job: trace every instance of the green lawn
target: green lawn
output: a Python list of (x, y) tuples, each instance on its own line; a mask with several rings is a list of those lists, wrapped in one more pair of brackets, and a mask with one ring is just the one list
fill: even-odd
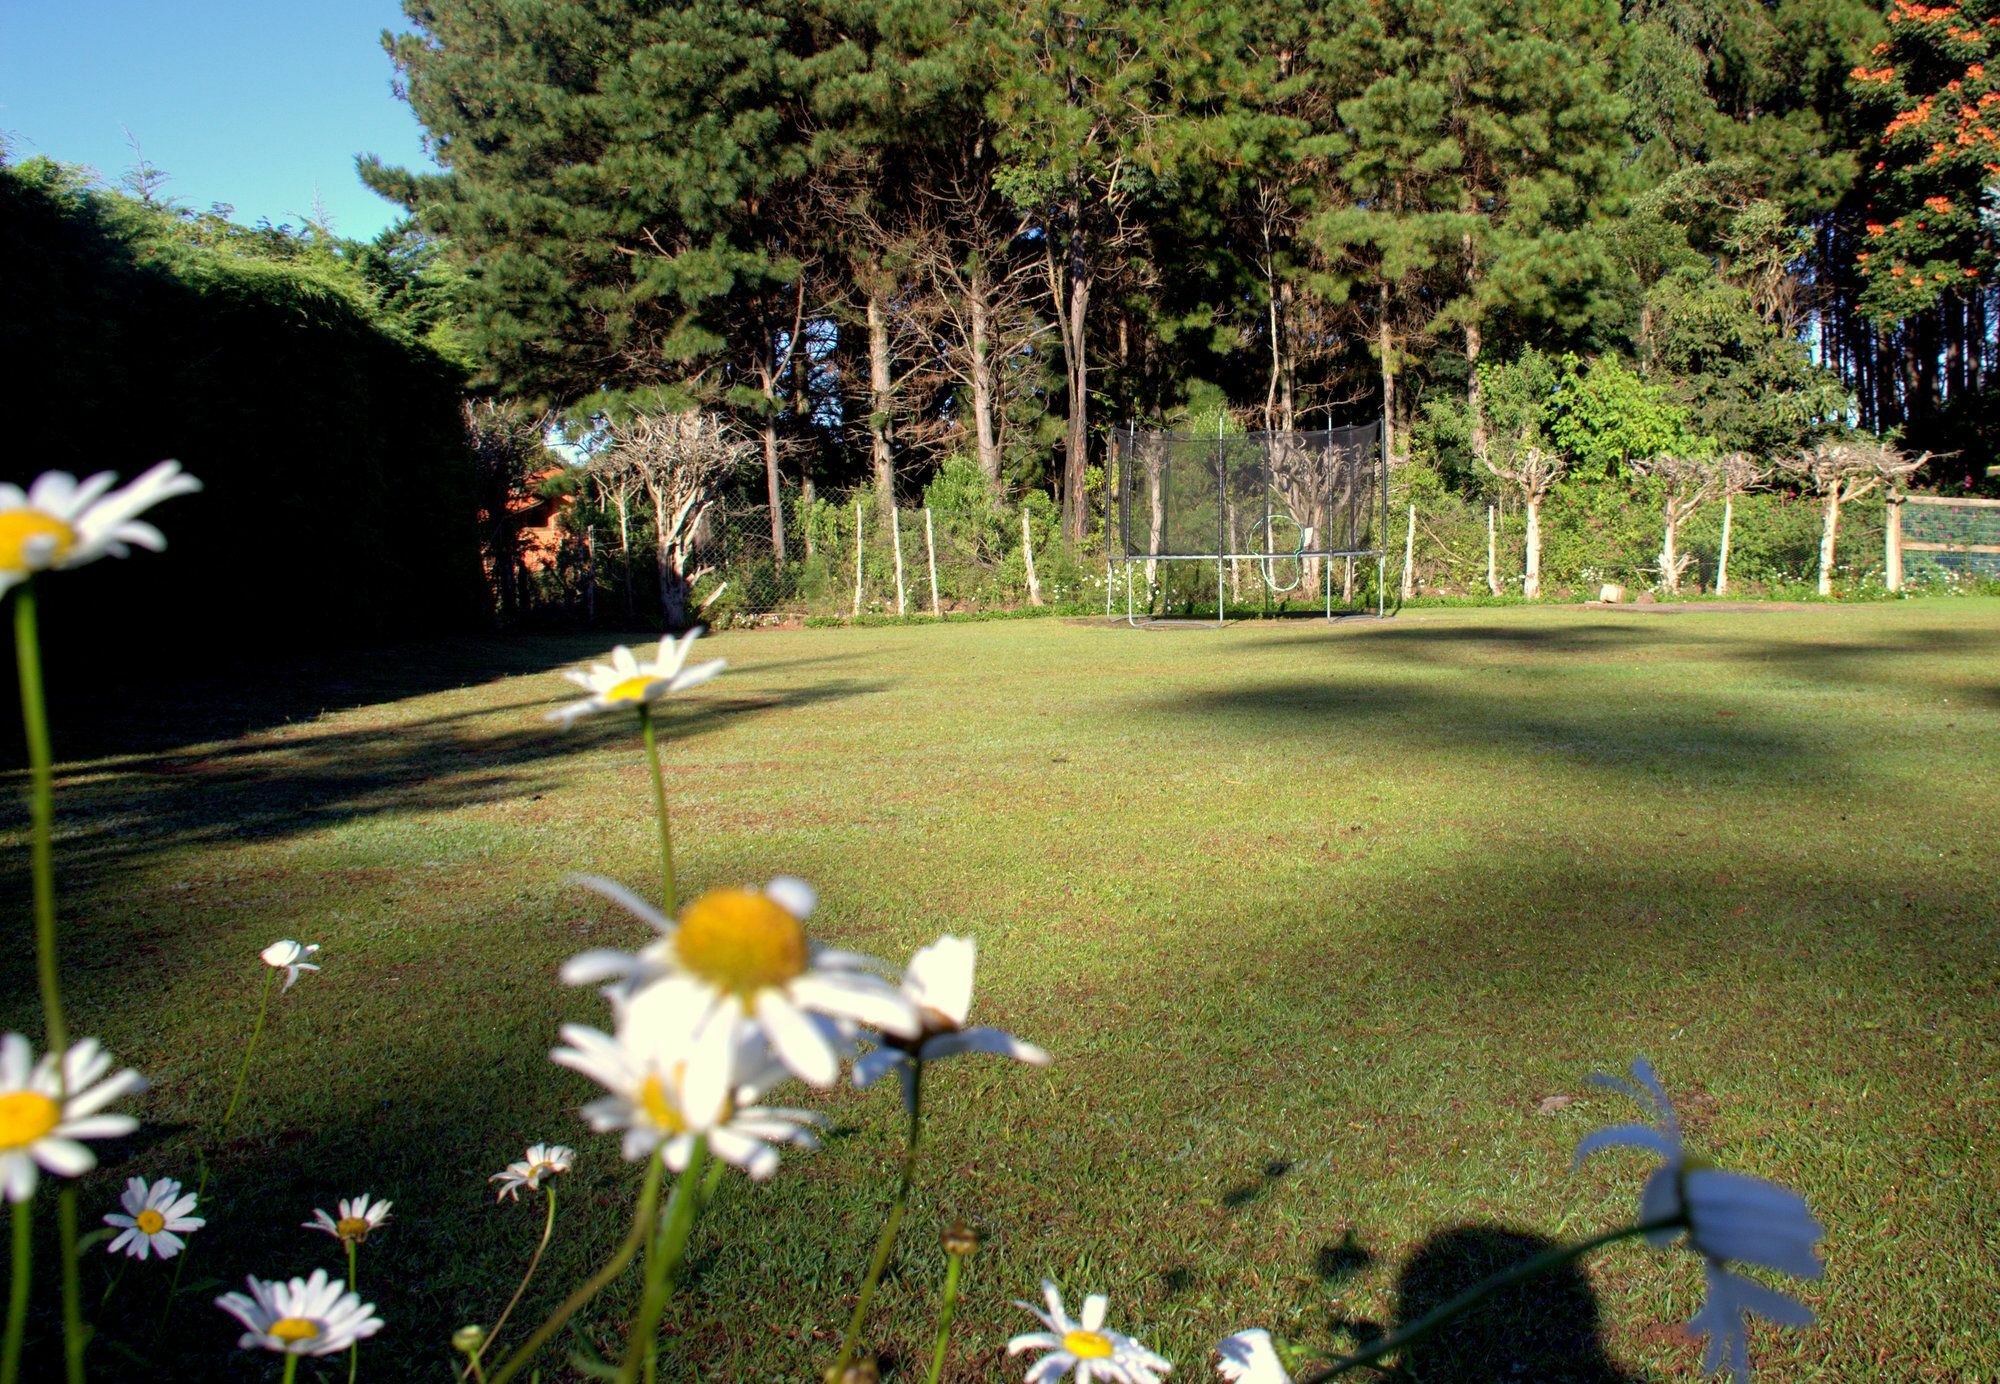
[[(1251, 1323), (1327, 1352), (1549, 1235), (1586, 1234), (1630, 1213), (1645, 1164), (1630, 1154), (1569, 1168), (1577, 1136), (1630, 1110), (1583, 1079), (1650, 1054), (1708, 1152), (1804, 1191), (1829, 1227), (1816, 1330), (1756, 1338), (1764, 1380), (2000, 1378), (2000, 933), (1999, 929), (2000, 601), (1960, 599), (1875, 607), (1670, 614), (1572, 609), (1419, 610), (1389, 621), (1139, 632), (1078, 621), (732, 634), (708, 642), (732, 670), (675, 707), (667, 761), (686, 887), (800, 874), (822, 890), (819, 937), (897, 960), (943, 931), (976, 934), (983, 964), (977, 1013), (1052, 1050), (1045, 1072), (972, 1057), (937, 1071), (921, 1193), (873, 1340), (898, 1380), (920, 1379), (933, 1319), (941, 1225), (958, 1216), (986, 1227), (947, 1379), (1019, 1378), (999, 1353), (1041, 1275), (1114, 1296), (1112, 1319), (1205, 1380), (1208, 1344)], [(639, 940), (613, 908), (562, 881), (576, 869), (651, 880), (649, 792), (633, 736), (607, 719), (561, 733), (540, 719), (569, 690), (554, 671), (611, 640), (548, 637), (313, 660), (246, 680), (151, 691), (135, 682), (59, 734), (59, 860), (71, 1022), (153, 1077), (138, 1135), (84, 1189), (93, 1222), (129, 1172), (193, 1178), (195, 1144), (220, 1111), (257, 1001), (259, 947), (281, 935), (322, 942), (324, 969), (278, 1001), (238, 1130), (221, 1153), (189, 1280), (334, 1268), (333, 1242), (299, 1228), (314, 1208), (363, 1190), (395, 1199), (397, 1220), (363, 1251), (363, 1285), (390, 1325), (363, 1354), (363, 1377), (444, 1379), (450, 1329), (494, 1314), (538, 1233), (538, 1206), (494, 1206), (485, 1178), (537, 1139), (580, 1149), (536, 1308), (550, 1303), (623, 1232), (632, 1172), (573, 1115), (589, 1086), (545, 1060), (559, 1022), (603, 1013), (552, 975), (571, 952)], [(821, 1098), (833, 1135), (762, 1188), (732, 1181), (698, 1235), (691, 1282), (671, 1312), (671, 1379), (810, 1380), (831, 1357), (901, 1148), (897, 1101), (888, 1088)], [(1697, 1352), (1675, 1328), (1700, 1296), (1695, 1262), (1624, 1246), (1474, 1324), (1416, 1366), (1421, 1379), (1693, 1379)], [(185, 1300), (159, 1348), (160, 1266), (133, 1264), (102, 1316), (101, 1369), (128, 1348), (182, 1378), (275, 1378), (267, 1359), (232, 1359), (235, 1326), (201, 1296)], [(3, 1023), (37, 1032), (20, 885)], [(631, 1279), (587, 1323), (612, 1349)], [(25, 881), (20, 814), (9, 809), (9, 858)]]

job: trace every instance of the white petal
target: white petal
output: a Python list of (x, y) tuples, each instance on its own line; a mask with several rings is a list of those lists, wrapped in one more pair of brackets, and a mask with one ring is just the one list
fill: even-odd
[(838, 1058), (832, 1047), (813, 1023), (779, 991), (767, 989), (757, 995), (756, 1018), (783, 1064), (802, 1080), (822, 1090), (832, 1086), (838, 1075)]
[(765, 896), (801, 921), (807, 919), (816, 908), (817, 896), (812, 887), (803, 880), (790, 876), (780, 876), (769, 881), (762, 891)]

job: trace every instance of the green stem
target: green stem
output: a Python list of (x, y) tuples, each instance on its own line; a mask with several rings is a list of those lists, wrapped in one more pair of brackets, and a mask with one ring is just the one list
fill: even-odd
[[(224, 1142), (235, 1113), (245, 1092), (252, 1058), (267, 1016), (269, 995), (277, 968), (266, 966), (259, 1008), (249, 1040), (245, 1047), (232, 1093), (216, 1135), (218, 1147)], [(206, 1164), (204, 1159), (202, 1190), (205, 1190)]]
[(85, 1384), (84, 1359), (88, 1343), (88, 1331), (82, 1313), (80, 1271), (78, 1259), (78, 1193), (73, 1184), (62, 1188), (58, 1196), (58, 1223), (62, 1257), (61, 1274), (65, 1369), (66, 1384)]
[(287, 1353), (282, 1378), (282, 1384), (294, 1384), (300, 1358), (297, 1354)]
[(25, 1331), (31, 1268), (31, 1209), (33, 1201), (14, 1202), (10, 1209), (12, 1256), (4, 1342), (0, 1347), (0, 1384), (18, 1384)]
[(913, 1074), (910, 1086), (910, 1106), (908, 1135), (897, 1193), (882, 1228), (837, 1360), (830, 1375), (835, 1381), (841, 1380), (853, 1360), (872, 1299), (889, 1262), (911, 1190), (920, 1143), (923, 1064), (912, 1053)]
[(546, 1189), (547, 1207), (544, 1230), (527, 1266), (526, 1272), (493, 1328), (470, 1358), (470, 1375), (480, 1377), (481, 1358), (501, 1332), (515, 1307), (525, 1292), (551, 1239), (556, 1209), (554, 1185), (552, 1181)]
[(715, 1159), (710, 1165), (702, 1181), (698, 1214), (706, 1211), (716, 1195), (728, 1165), (719, 1159)]
[(1575, 1244), (1554, 1246), (1512, 1267), (1489, 1276), (1395, 1332), (1317, 1372), (1302, 1377), (1296, 1384), (1319, 1384), (1366, 1365), (1417, 1342), (1451, 1320), (1508, 1287), (1554, 1269), (1614, 1242), (1686, 1225), (1685, 1217), (1680, 1215), (1614, 1229)]
[(655, 1233), (659, 1192), (662, 1176), (660, 1157), (657, 1152), (647, 1166), (644, 1185), (632, 1228), (613, 1256), (589, 1279), (570, 1294), (531, 1335), (524, 1345), (507, 1358), (492, 1377), (490, 1384), (505, 1384), (522, 1370), (547, 1341), (627, 1267), (641, 1246)]
[(656, 1348), (658, 1324), (666, 1306), (698, 1212), (698, 1190), (707, 1154), (706, 1135), (696, 1137), (687, 1163), (677, 1180), (662, 1229), (647, 1255), (645, 1288), (639, 1313), (635, 1319), (619, 1375), (621, 1384), (635, 1384), (643, 1362), (650, 1372)]
[(939, 1384), (946, 1359), (949, 1336), (956, 1310), (961, 1273), (965, 1256), (952, 1253), (949, 1258), (942, 1298), (939, 1322), (931, 1365), (925, 1384)]
[(663, 774), (651, 709), (648, 705), (641, 703), (638, 713), (652, 776), (661, 849), (663, 914), (670, 918), (674, 915), (676, 904), (675, 876), (669, 817)]
[(38, 634), (36, 584), (31, 578), (18, 589), (15, 600), (15, 629), (21, 708), (30, 762), (32, 835), (31, 866), (38, 984), (44, 1013), (48, 1050), (56, 1059), (59, 1082), (68, 1041), (59, 983), (52, 842), (53, 813), (52, 754)]
[[(358, 1244), (353, 1240), (347, 1240), (345, 1244), (348, 1267), (347, 1284), (350, 1293), (358, 1293)], [(350, 1346), (349, 1384), (354, 1384), (358, 1376), (358, 1364), (359, 1338)]]

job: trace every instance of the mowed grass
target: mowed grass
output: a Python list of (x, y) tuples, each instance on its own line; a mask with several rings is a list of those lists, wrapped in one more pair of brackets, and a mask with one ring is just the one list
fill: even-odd
[[(1646, 1163), (1623, 1153), (1571, 1170), (1575, 1139), (1633, 1111), (1584, 1077), (1649, 1054), (1679, 1098), (1691, 1139), (1723, 1162), (1803, 1190), (1829, 1228), (1814, 1331), (1756, 1336), (1760, 1379), (1982, 1380), (2000, 1377), (2000, 939), (1999, 935), (2000, 602), (1965, 599), (1877, 607), (1670, 614), (1572, 609), (1413, 611), (1389, 621), (1138, 632), (1071, 621), (733, 634), (707, 641), (731, 671), (673, 708), (667, 754), (682, 881), (689, 890), (798, 873), (821, 889), (818, 938), (896, 960), (945, 931), (979, 939), (978, 1015), (1048, 1047), (1048, 1070), (963, 1058), (935, 1072), (918, 1197), (869, 1339), (894, 1380), (921, 1379), (934, 1323), (942, 1226), (961, 1216), (984, 1227), (947, 1379), (1019, 1378), (1001, 1353), (1040, 1277), (1113, 1296), (1113, 1320), (1203, 1379), (1214, 1340), (1252, 1323), (1327, 1355), (1550, 1237), (1588, 1234), (1631, 1215)], [(564, 877), (588, 869), (649, 887), (654, 836), (642, 756), (627, 724), (543, 725), (568, 688), (554, 672), (610, 638), (551, 637), (392, 650), (108, 704), (61, 738), (59, 849), (71, 1022), (153, 1077), (142, 1134), (112, 1150), (84, 1195), (93, 1222), (127, 1174), (195, 1176), (195, 1149), (220, 1114), (258, 997), (258, 949), (280, 935), (323, 943), (323, 971), (278, 1000), (234, 1135), (220, 1151), (188, 1281), (336, 1268), (336, 1245), (298, 1225), (341, 1194), (393, 1197), (396, 1220), (362, 1251), (362, 1283), (389, 1326), (363, 1353), (363, 1378), (445, 1378), (453, 1327), (494, 1317), (539, 1232), (539, 1205), (495, 1205), (485, 1179), (535, 1139), (575, 1144), (552, 1253), (513, 1338), (606, 1253), (626, 1227), (634, 1173), (575, 1117), (589, 1085), (546, 1061), (561, 1021), (601, 1022), (602, 1003), (554, 983), (559, 961), (585, 946), (636, 944), (635, 925)], [(814, 1381), (833, 1353), (900, 1156), (901, 1110), (889, 1088), (814, 1097), (831, 1135), (764, 1186), (726, 1183), (669, 1318), (668, 1379)], [(1699, 1353), (1675, 1327), (1700, 1301), (1697, 1264), (1629, 1245), (1495, 1309), (1411, 1364), (1415, 1379), (1692, 1379)], [(160, 1268), (128, 1270), (101, 1316), (100, 1368), (133, 1351), (166, 1378), (264, 1379), (205, 1290), (181, 1302), (159, 1346)], [(5, 1026), (37, 1031), (21, 885), (4, 988)], [(581, 1320), (596, 1348), (615, 1352), (636, 1273)], [(19, 812), (7, 824), (18, 878), (26, 879)]]

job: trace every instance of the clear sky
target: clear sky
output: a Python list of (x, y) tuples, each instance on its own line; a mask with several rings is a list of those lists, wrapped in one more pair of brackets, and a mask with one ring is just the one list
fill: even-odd
[(396, 0), (0, 0), (0, 124), (16, 161), (38, 154), (91, 167), (113, 182), (134, 163), (127, 128), (149, 161), (169, 176), (164, 193), (195, 209), (226, 201), (241, 223), (299, 221), (318, 195), (340, 234), (365, 239), (395, 220), (400, 210), (362, 186), (354, 172), (354, 155), (373, 152), (391, 164), (427, 168), (419, 124), (391, 90), (392, 67), (378, 40), (382, 30), (408, 28)]

